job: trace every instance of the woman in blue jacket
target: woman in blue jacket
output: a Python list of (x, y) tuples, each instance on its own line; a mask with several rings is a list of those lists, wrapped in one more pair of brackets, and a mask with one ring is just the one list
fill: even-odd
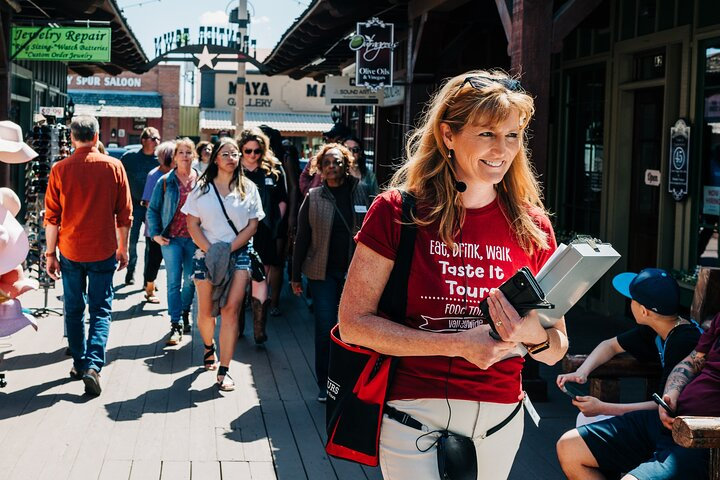
[(166, 345), (176, 345), (181, 342), (183, 334), (183, 325), (189, 323), (189, 315), (194, 295), (194, 285), (190, 277), (192, 272), (193, 256), (196, 248), (188, 231), (186, 217), (181, 211), (189, 193), (195, 188), (199, 174), (192, 166), (195, 152), (194, 143), (188, 138), (177, 140), (173, 157), (177, 167), (161, 177), (154, 188), (147, 213), (147, 219), (151, 238), (161, 246), (163, 258), (166, 264), (168, 311), (171, 322), (171, 331)]

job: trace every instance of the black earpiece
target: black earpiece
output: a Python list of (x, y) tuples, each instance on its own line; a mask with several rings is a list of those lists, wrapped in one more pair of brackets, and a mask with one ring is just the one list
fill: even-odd
[[(457, 180), (452, 165), (450, 167), (450, 174), (452, 179), (454, 183), (454, 187), (458, 192), (462, 193), (467, 190), (467, 184), (461, 181)], [(454, 152), (451, 148), (448, 152), (448, 159), (450, 163), (452, 163)]]

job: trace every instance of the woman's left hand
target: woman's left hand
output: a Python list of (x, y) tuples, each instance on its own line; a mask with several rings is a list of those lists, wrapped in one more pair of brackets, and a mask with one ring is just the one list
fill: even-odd
[(291, 282), (291, 287), (293, 292), (296, 296), (300, 296), (301, 295), (303, 290), (301, 282), (293, 282), (295, 281)]
[(535, 345), (545, 342), (548, 336), (540, 322), (537, 312), (532, 310), (522, 318), (499, 289), (492, 289), (488, 297), (489, 313), (498, 333), (503, 340), (511, 342)]

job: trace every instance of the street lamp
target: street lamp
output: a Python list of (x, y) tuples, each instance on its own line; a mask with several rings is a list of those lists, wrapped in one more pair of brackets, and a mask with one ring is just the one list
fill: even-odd
[(341, 114), (340, 110), (336, 104), (331, 110), (330, 116), (334, 124), (337, 124), (341, 118)]

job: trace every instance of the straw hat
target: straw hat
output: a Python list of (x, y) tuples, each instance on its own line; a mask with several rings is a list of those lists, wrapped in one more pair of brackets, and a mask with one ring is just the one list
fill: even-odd
[(24, 261), (29, 251), (29, 244), (27, 235), (23, 228), (8, 209), (0, 204), (0, 275), (4, 274), (14, 269)]
[(28, 326), (32, 326), (36, 330), (38, 329), (36, 320), (32, 315), (24, 313), (20, 302), (14, 298), (8, 301), (0, 303), (0, 337), (8, 336)]
[(39, 155), (23, 141), (22, 130), (20, 126), (10, 121), (0, 121), (0, 161), (13, 164), (18, 164), (28, 162)]

